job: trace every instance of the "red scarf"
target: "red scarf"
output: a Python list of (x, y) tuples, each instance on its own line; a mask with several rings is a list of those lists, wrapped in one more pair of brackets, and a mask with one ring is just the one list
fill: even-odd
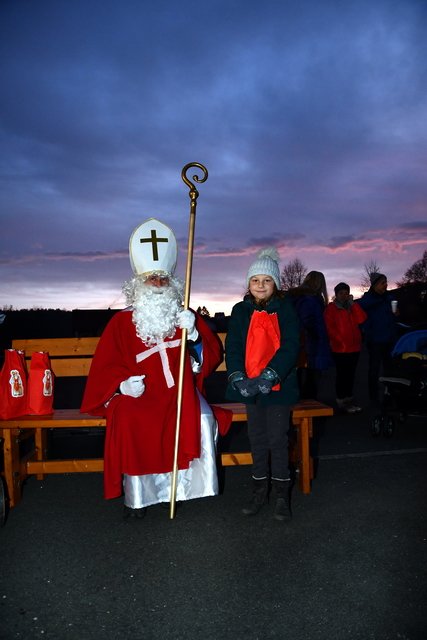
[[(245, 364), (246, 372), (249, 378), (257, 377), (268, 364), (280, 346), (280, 331), (277, 314), (270, 314), (265, 311), (255, 311), (252, 315), (247, 337), (246, 345)], [(280, 383), (272, 387), (275, 391), (280, 389)]]

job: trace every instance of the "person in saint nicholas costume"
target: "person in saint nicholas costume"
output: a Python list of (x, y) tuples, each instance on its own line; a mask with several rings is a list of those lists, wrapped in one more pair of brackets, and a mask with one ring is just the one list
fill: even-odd
[(98, 343), (87, 381), (81, 412), (105, 416), (107, 425), (104, 455), (104, 493), (106, 500), (124, 495), (124, 517), (144, 517), (147, 506), (170, 501), (171, 477), (174, 461), (177, 408), (177, 395), (182, 328), (187, 330), (187, 346), (184, 367), (177, 463), (176, 501), (216, 495), (218, 491), (216, 464), (216, 445), (218, 433), (226, 433), (231, 423), (231, 413), (217, 408), (211, 409), (203, 394), (204, 380), (222, 362), (223, 352), (221, 341), (202, 318), (189, 309), (183, 310), (183, 284), (174, 274), (177, 256), (177, 245), (172, 229), (152, 217), (133, 230), (129, 243), (130, 259), (134, 275), (123, 287), (129, 307), (116, 313), (106, 327)]

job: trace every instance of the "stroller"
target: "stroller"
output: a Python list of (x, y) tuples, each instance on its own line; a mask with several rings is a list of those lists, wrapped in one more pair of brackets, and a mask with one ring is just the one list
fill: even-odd
[(384, 386), (384, 395), (381, 408), (381, 413), (373, 418), (371, 422), (371, 432), (373, 436), (384, 435), (389, 438), (394, 434), (396, 425), (396, 416), (402, 424), (408, 416), (427, 417), (427, 330), (415, 330), (404, 334), (397, 342), (392, 352), (392, 363), (389, 370), (379, 380)]

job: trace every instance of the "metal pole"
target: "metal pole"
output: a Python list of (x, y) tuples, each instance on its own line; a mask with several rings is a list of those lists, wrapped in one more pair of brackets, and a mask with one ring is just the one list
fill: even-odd
[[(189, 169), (195, 167), (199, 168), (203, 173), (203, 177), (193, 176), (193, 180), (198, 183), (202, 183), (206, 181), (208, 177), (208, 172), (205, 166), (199, 163), (189, 163), (182, 168), (181, 176), (183, 181), (189, 187), (190, 207), (188, 242), (184, 297), (184, 311), (189, 308), (190, 293), (191, 287), (192, 266), (194, 242), (194, 236), (197, 201), (199, 193), (194, 183), (188, 179), (186, 174)], [(178, 385), (177, 400), (177, 409), (174, 456), (171, 484), (170, 511), (170, 519), (174, 519), (176, 508), (177, 474), (178, 472), (178, 453), (182, 403), (182, 399), (187, 337), (187, 329), (182, 330), (180, 355)]]

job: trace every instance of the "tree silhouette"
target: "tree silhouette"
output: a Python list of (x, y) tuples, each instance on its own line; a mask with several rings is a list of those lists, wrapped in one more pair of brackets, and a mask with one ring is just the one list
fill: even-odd
[(380, 267), (378, 263), (377, 263), (375, 259), (371, 259), (369, 262), (364, 264), (364, 268), (365, 270), (362, 276), (361, 281), (361, 288), (364, 290), (368, 290), (371, 285), (370, 278), (371, 274), (380, 272)]
[(415, 262), (412, 266), (407, 269), (404, 275), (402, 280), (396, 283), (399, 288), (408, 284), (419, 283), (427, 283), (427, 251), (424, 251), (423, 257)]
[(283, 267), (281, 274), (281, 284), (283, 290), (288, 290), (295, 287), (299, 286), (303, 281), (308, 272), (307, 268), (302, 262), (299, 258), (295, 258)]

